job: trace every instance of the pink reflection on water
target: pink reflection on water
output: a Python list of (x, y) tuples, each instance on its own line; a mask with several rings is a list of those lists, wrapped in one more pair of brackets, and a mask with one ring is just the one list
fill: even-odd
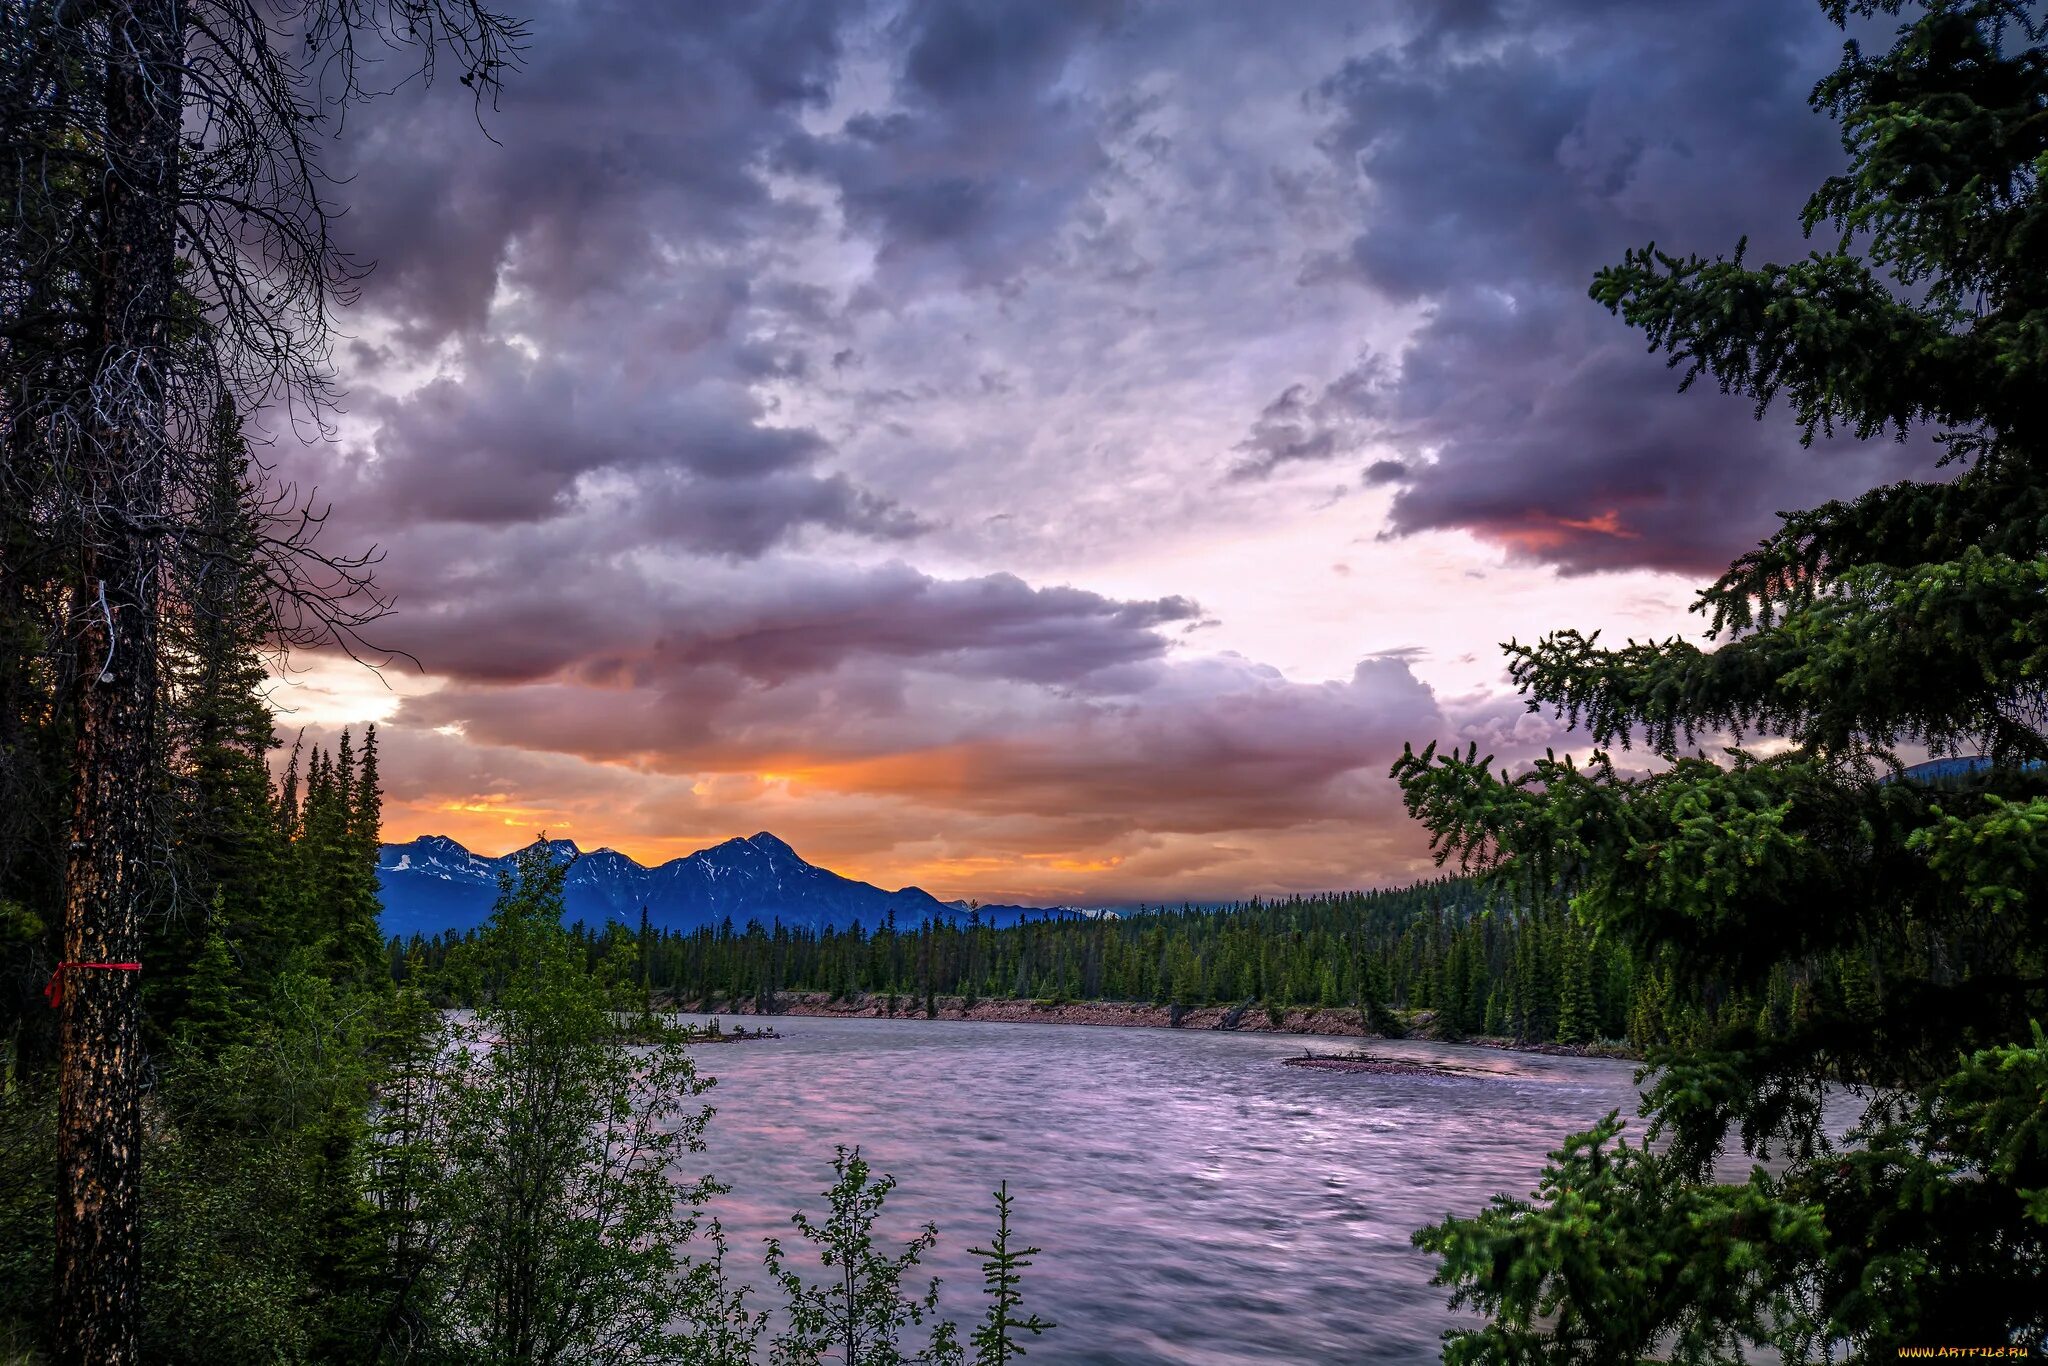
[(698, 1049), (698, 1066), (718, 1076), (705, 1167), (734, 1188), (717, 1203), (739, 1268), (756, 1268), (762, 1238), (787, 1234), (793, 1208), (819, 1213), (835, 1143), (859, 1144), (877, 1171), (894, 1173), (893, 1237), (935, 1221), (943, 1236), (928, 1264), (944, 1280), (949, 1312), (965, 1325), (979, 1315), (976, 1247), (992, 1229), (994, 1186), (1010, 1182), (1018, 1237), (1043, 1249), (1025, 1284), (1029, 1305), (1061, 1326), (1030, 1349), (1034, 1363), (1436, 1361), (1439, 1334), (1454, 1321), (1409, 1233), (1449, 1212), (1475, 1212), (1494, 1191), (1527, 1192), (1563, 1134), (1637, 1105), (1632, 1063), (1374, 1041), (1373, 1051), (1455, 1064), (1481, 1075), (1351, 1075), (1279, 1065), (1305, 1048), (1342, 1052), (1356, 1041), (1099, 1027), (790, 1018), (777, 1020), (783, 1039)]

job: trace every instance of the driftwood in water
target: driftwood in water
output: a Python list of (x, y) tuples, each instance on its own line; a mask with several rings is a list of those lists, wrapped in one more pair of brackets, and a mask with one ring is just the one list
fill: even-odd
[(1351, 1074), (1380, 1075), (1434, 1075), (1476, 1077), (1491, 1075), (1482, 1070), (1417, 1059), (1400, 1058), (1360, 1051), (1342, 1054), (1319, 1054), (1305, 1051), (1302, 1056), (1283, 1059), (1283, 1065)]
[(1213, 1028), (1221, 1030), (1234, 1030), (1238, 1029), (1244, 1016), (1256, 1003), (1256, 998), (1249, 998), (1242, 1003), (1227, 1010)]

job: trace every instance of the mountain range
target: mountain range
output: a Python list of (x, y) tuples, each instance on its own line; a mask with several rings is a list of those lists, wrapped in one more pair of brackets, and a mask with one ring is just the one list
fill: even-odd
[[(643, 905), (653, 926), (670, 931), (691, 931), (730, 919), (737, 929), (752, 921), (813, 929), (877, 928), (891, 918), (907, 929), (931, 920), (965, 923), (973, 913), (985, 924), (1006, 925), (1029, 919), (1093, 917), (1114, 913), (1073, 907), (984, 906), (971, 913), (967, 902), (944, 902), (915, 886), (891, 892), (810, 864), (778, 837), (766, 832), (737, 838), (651, 868), (607, 847), (584, 853), (570, 840), (547, 841), (551, 854), (568, 862), (565, 920), (597, 925), (614, 920), (637, 926)], [(377, 874), (383, 905), (383, 932), (401, 937), (473, 929), (488, 921), (501, 870), (510, 868), (517, 853), (495, 858), (476, 855), (451, 838), (429, 834), (405, 843), (381, 845)]]

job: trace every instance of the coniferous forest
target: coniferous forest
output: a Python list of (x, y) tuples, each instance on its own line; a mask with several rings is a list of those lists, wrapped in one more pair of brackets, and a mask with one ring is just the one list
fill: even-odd
[[(1822, 13), (1856, 38), (1811, 97), (1848, 157), (1803, 211), (1811, 253), (1787, 264), (1636, 248), (1591, 281), (1591, 299), (1670, 361), (1676, 385), (1712, 384), (1804, 434), (1933, 442), (1923, 476), (1798, 511), (1697, 595), (1711, 638), (1609, 642), (1571, 629), (1505, 647), (1515, 688), (1591, 749), (1515, 766), (1423, 738), (1387, 761), (1445, 875), (1408, 888), (1004, 926), (919, 924), (817, 933), (755, 923), (680, 934), (562, 924), (565, 869), (539, 844), (503, 878), (489, 926), (466, 936), (385, 941), (375, 881), (389, 732), (281, 742), (269, 682), (295, 649), (364, 653), (385, 610), (371, 555), (321, 541), (325, 510), (275, 475), (271, 446), (321, 431), (332, 410), (332, 323), (362, 277), (331, 235), (347, 189), (320, 170), (327, 120), (389, 85), (369, 65), (396, 60), (487, 118), (526, 57), (525, 25), (471, 0), (32, 0), (0, 6), (0, 458), (0, 1360), (9, 1362), (1004, 1363), (1062, 1341), (1034, 1309), (1005, 1173), (991, 1172), (984, 1248), (985, 1317), (965, 1331), (941, 1315), (930, 1225), (902, 1240), (884, 1227), (893, 1182), (848, 1141), (766, 1253), (727, 1248), (716, 1177), (696, 1174), (712, 1115), (687, 1031), (651, 1004), (771, 1010), (790, 991), (886, 999), (900, 1016), (996, 998), (1348, 1012), (1377, 1034), (1628, 1048), (1642, 1059), (1643, 1110), (1560, 1138), (1537, 1184), (1413, 1233), (1457, 1319), (1441, 1342), (1448, 1363), (1890, 1361), (1921, 1354), (2023, 1354), (2048, 1345), (2048, 338), (2048, 20), (2022, 0), (1824, 0)], [(1925, 755), (1960, 760), (1936, 780), (1907, 773)]]
[[(998, 928), (944, 923), (817, 931), (751, 922), (686, 933), (651, 931), (645, 941), (627, 925), (571, 927), (591, 971), (630, 1002), (644, 984), (666, 1002), (692, 1009), (774, 1012), (781, 993), (822, 993), (835, 1002), (878, 997), (906, 1017), (955, 1010), (986, 1000), (1143, 1002), (1163, 1007), (1248, 1006), (1276, 1014), (1295, 1008), (1336, 1011), (1372, 1033), (1403, 1034), (1411, 1024), (1439, 1039), (1495, 1038), (1524, 1044), (1617, 1045), (1634, 1052), (1703, 1035), (1719, 1022), (1739, 1018), (1773, 1034), (1835, 1001), (1867, 1005), (1872, 988), (1868, 964), (1853, 956), (1830, 955), (1773, 972), (1752, 992), (1688, 992), (1669, 969), (1651, 965), (1559, 910), (1526, 914), (1467, 879), (1444, 879), (1397, 890), (1289, 898), (1217, 908), (1141, 909), (1111, 918), (1045, 920)], [(478, 935), (391, 940), (387, 947), (395, 978), (450, 1006), (474, 999)]]

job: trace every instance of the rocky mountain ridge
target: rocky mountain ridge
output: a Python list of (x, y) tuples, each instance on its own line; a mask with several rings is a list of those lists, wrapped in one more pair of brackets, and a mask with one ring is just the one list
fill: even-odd
[[(878, 928), (892, 918), (905, 929), (933, 920), (964, 924), (974, 914), (984, 923), (1004, 925), (1027, 919), (1089, 917), (1114, 913), (1075, 907), (986, 906), (971, 911), (966, 903), (942, 901), (916, 886), (889, 891), (810, 864), (774, 834), (760, 831), (650, 868), (609, 847), (585, 852), (568, 840), (549, 840), (550, 853), (570, 863), (566, 880), (566, 919), (596, 925), (615, 920), (637, 926), (643, 905), (653, 926), (685, 932), (731, 920), (736, 929), (752, 921), (813, 929)], [(511, 867), (515, 854), (495, 858), (474, 854), (450, 837), (431, 835), (381, 847), (377, 872), (384, 908), (381, 924), (386, 934), (404, 936), (473, 929), (488, 920), (500, 872)]]

